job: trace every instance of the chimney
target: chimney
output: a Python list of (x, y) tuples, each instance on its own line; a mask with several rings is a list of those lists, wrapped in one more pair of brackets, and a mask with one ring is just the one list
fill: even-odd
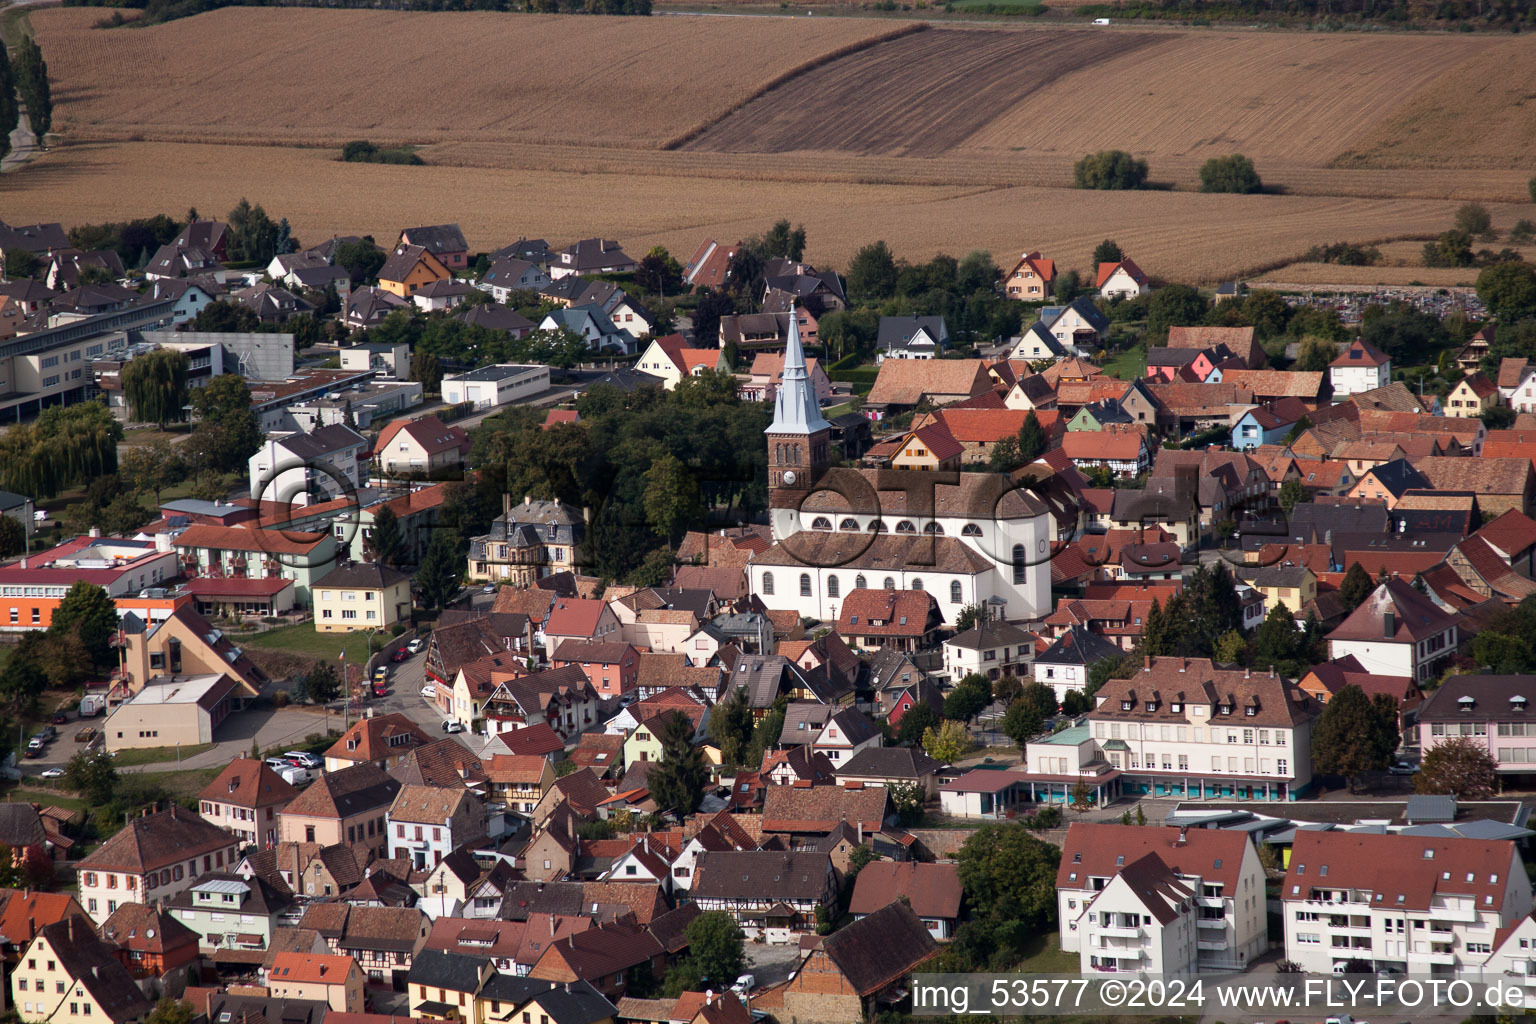
[(525, 506), (531, 505), (531, 495), (525, 494)]
[(1152, 658), (1150, 655), (1146, 655), (1144, 659), (1144, 667), (1143, 671), (1150, 671), (1152, 664)]
[(1387, 609), (1383, 614), (1383, 637), (1388, 640), (1395, 638), (1396, 626), (1395, 610)]
[(88, 532), (88, 536), (92, 538), (101, 538), (101, 532), (99, 527), (92, 526)]
[(1178, 838), (1175, 844), (1177, 846), (1184, 846), (1187, 842), (1187, 826), (1181, 826)]
[(511, 495), (504, 492), (503, 499), (503, 516), (506, 517), (510, 516), (511, 508)]

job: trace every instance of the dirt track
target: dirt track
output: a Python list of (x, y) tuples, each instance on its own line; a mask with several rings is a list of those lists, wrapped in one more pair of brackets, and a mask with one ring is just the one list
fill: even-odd
[(1161, 39), (1153, 33), (1025, 33), (1006, 31), (940, 29), (882, 43), (799, 76), (746, 104), (742, 109), (689, 142), (683, 149), (719, 152), (780, 152), (824, 150), (883, 155), (936, 156), (950, 151), (1029, 94), (1072, 71)]

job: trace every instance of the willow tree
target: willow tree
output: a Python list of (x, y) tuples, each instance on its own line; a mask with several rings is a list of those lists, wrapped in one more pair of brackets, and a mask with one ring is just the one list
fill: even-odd
[(161, 348), (127, 362), (121, 372), (122, 389), (132, 417), (136, 422), (152, 422), (163, 429), (167, 423), (184, 421), (189, 394), (188, 375), (189, 362), (184, 352), (176, 349)]

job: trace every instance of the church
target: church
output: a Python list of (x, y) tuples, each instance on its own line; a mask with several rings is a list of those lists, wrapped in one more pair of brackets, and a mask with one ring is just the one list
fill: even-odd
[(771, 609), (794, 609), (800, 616), (834, 623), (843, 599), (853, 589), (925, 590), (933, 595), (945, 624), (953, 624), (965, 605), (986, 604), (994, 616), (1021, 623), (1042, 620), (1051, 610), (1050, 540), (1052, 520), (1044, 503), (1004, 474), (830, 467), (830, 425), (822, 415), (809, 379), (795, 316), (791, 316), (781, 385), (776, 395), (774, 420), (767, 430), (772, 547), (754, 556), (747, 567), (752, 591)]

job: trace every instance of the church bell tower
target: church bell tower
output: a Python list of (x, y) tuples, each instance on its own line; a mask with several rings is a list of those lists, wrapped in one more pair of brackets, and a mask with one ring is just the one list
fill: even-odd
[[(797, 311), (791, 306), (783, 369), (776, 397), (773, 423), (765, 430), (768, 444), (769, 502), (771, 509), (795, 510), (830, 462), (830, 424), (821, 416), (818, 400), (808, 375), (799, 333)], [(794, 518), (773, 514), (774, 532), (778, 536), (781, 518)]]

